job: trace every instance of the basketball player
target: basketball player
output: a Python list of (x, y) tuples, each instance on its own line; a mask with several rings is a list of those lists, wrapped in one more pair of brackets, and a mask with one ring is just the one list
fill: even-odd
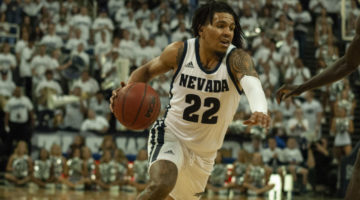
[[(135, 82), (147, 82), (156, 76), (161, 75), (173, 69), (174, 73), (170, 89), (170, 103), (164, 116), (163, 120), (157, 121), (150, 132), (148, 148), (150, 181), (147, 187), (136, 199), (140, 200), (154, 199), (159, 200), (193, 200), (201, 198), (212, 170), (217, 151), (222, 145), (226, 131), (233, 118), (240, 99), (240, 94), (244, 92), (249, 102), (252, 113), (251, 117), (243, 123), (247, 125), (258, 125), (267, 128), (270, 122), (270, 118), (267, 114), (267, 101), (252, 60), (250, 56), (242, 49), (243, 43), (242, 32), (237, 15), (227, 3), (211, 1), (199, 8), (196, 12), (193, 19), (192, 28), (196, 38), (190, 39), (184, 42), (175, 42), (166, 47), (162, 54), (134, 71), (128, 81), (129, 85)], [(112, 106), (112, 100), (116, 95), (115, 91), (110, 101)]]
[[(294, 85), (285, 85), (280, 88), (277, 92), (277, 100), (279, 104), (280, 101), (292, 96), (297, 96), (306, 91), (326, 85), (336, 81), (348, 75), (357, 69), (360, 64), (360, 17), (358, 17), (356, 24), (356, 32), (355, 36), (348, 49), (344, 56), (339, 59), (331, 66), (321, 73), (317, 75), (300, 85), (292, 86)], [(356, 161), (354, 167), (353, 175), (348, 187), (347, 193), (345, 199), (358, 199), (360, 195), (360, 153), (358, 153)]]

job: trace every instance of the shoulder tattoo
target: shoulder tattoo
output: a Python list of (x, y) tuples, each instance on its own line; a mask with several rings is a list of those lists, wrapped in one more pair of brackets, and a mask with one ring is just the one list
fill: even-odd
[(229, 63), (230, 67), (232, 70), (236, 75), (236, 77), (240, 78), (245, 75), (249, 76), (253, 76), (258, 77), (258, 75), (255, 69), (254, 64), (250, 55), (243, 50), (239, 49), (235, 49), (231, 54), (229, 58)]
[(180, 63), (184, 52), (184, 47), (182, 44), (182, 46), (178, 48), (178, 50), (176, 58), (176, 63), (178, 67)]

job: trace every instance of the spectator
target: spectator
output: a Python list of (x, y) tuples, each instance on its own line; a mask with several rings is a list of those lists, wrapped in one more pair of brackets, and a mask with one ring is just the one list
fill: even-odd
[(128, 182), (127, 178), (128, 168), (128, 162), (126, 157), (124, 153), (121, 149), (116, 149), (114, 153), (113, 160), (116, 164), (118, 168), (119, 178), (121, 181), (119, 182), (119, 186), (122, 186), (127, 184)]
[(293, 67), (289, 67), (286, 72), (285, 77), (285, 82), (296, 85), (300, 84), (310, 79), (311, 73), (310, 75), (310, 70), (306, 67), (304, 66), (302, 61), (300, 58), (296, 58), (295, 60), (295, 64)]
[(52, 144), (50, 151), (50, 159), (52, 166), (54, 178), (54, 182), (58, 184), (60, 180), (59, 180), (63, 173), (65, 168), (66, 163), (66, 159), (63, 156), (61, 151), (61, 147), (57, 144), (56, 143)]
[(87, 69), (89, 68), (90, 60), (89, 56), (84, 50), (84, 44), (80, 42), (77, 46), (76, 50), (74, 50), (71, 52), (71, 56), (72, 58), (77, 57), (81, 59), (81, 61), (79, 61), (78, 65), (81, 65), (81, 68), (84, 69), (84, 68)]
[(109, 104), (104, 98), (104, 96), (102, 92), (100, 91), (98, 91), (95, 96), (90, 99), (89, 107), (95, 111), (96, 116), (101, 116), (109, 121), (111, 116), (110, 110), (109, 108)]
[(47, 46), (48, 50), (52, 50), (55, 49), (60, 48), (64, 45), (63, 44), (62, 38), (57, 35), (56, 36), (55, 28), (55, 24), (50, 23), (47, 28), (48, 30), (47, 34), (42, 38), (41, 43)]
[(117, 147), (113, 137), (111, 135), (107, 135), (105, 136), (104, 137), (102, 143), (99, 149), (99, 153), (106, 151), (111, 151), (109, 152), (114, 153), (117, 149)]
[(302, 103), (301, 107), (304, 113), (304, 118), (306, 118), (309, 122), (309, 129), (310, 131), (314, 131), (316, 140), (317, 140), (321, 137), (320, 132), (321, 134), (321, 125), (323, 117), (322, 112), (322, 108), (320, 103), (318, 100), (314, 99), (314, 91), (310, 91), (306, 93), (305, 98), (306, 102)]
[(22, 4), (22, 7), (24, 14), (32, 18), (33, 19), (32, 21), (37, 17), (40, 12), (41, 8), (44, 6), (44, 2), (40, 0), (24, 0)]
[(301, 166), (304, 161), (303, 157), (298, 147), (297, 148), (297, 143), (295, 138), (289, 138), (287, 142), (287, 147), (283, 150), (284, 160), (287, 164), (287, 170), (291, 173), (294, 182), (297, 182), (297, 174), (301, 174), (302, 176), (302, 185), (301, 189), (302, 191), (306, 190), (306, 186), (308, 182), (308, 170), (305, 168)]
[(15, 49), (16, 59), (17, 63), (20, 63), (21, 59), (21, 54), (23, 50), (27, 45), (28, 47), (29, 36), (29, 32), (25, 31), (23, 31), (22, 34), (22, 38), (16, 42)]
[(246, 189), (251, 190), (247, 192), (250, 193), (254, 193), (257, 195), (261, 195), (272, 189), (275, 185), (273, 184), (268, 184), (269, 176), (268, 178), (263, 165), (262, 158), (260, 153), (254, 153), (251, 163), (247, 169), (245, 176), (245, 180), (243, 184)]
[(0, 70), (7, 70), (9, 73), (9, 78), (12, 79), (13, 77), (13, 72), (15, 69), (17, 65), (16, 58), (10, 51), (10, 47), (9, 43), (4, 43), (2, 47), (3, 50), (2, 51), (0, 54)]
[(139, 192), (143, 191), (146, 187), (148, 183), (149, 179), (149, 174), (147, 173), (148, 167), (147, 155), (147, 151), (143, 149), (141, 149), (138, 153), (136, 160), (134, 162), (133, 172), (134, 176), (134, 182), (130, 183), (133, 185), (134, 185), (138, 192)]
[(333, 43), (333, 36), (330, 35), (327, 39), (327, 42), (324, 44), (320, 46), (321, 47), (317, 49), (315, 53), (315, 58), (320, 58), (324, 59), (324, 60), (328, 66), (332, 65), (339, 57), (339, 53), (338, 49)]
[(232, 176), (235, 177), (235, 182), (229, 184), (229, 187), (234, 187), (232, 188), (240, 189), (243, 193), (245, 190), (245, 189), (243, 185), (246, 172), (246, 171), (248, 167), (248, 161), (249, 157), (247, 152), (244, 150), (240, 150), (238, 153), (237, 160), (233, 163), (234, 167), (233, 169)]
[(70, 35), (70, 37), (65, 46), (66, 49), (71, 51), (75, 51), (79, 44), (81, 43), (83, 44), (83, 48), (86, 49), (88, 48), (88, 44), (87, 41), (82, 38), (81, 37), (81, 29), (77, 28), (75, 29), (73, 29), (74, 34), (72, 35)]
[(106, 37), (106, 33), (105, 31), (101, 31), (101, 40), (96, 43), (95, 50), (94, 50), (96, 62), (96, 70), (101, 70), (103, 66), (106, 61), (106, 56), (111, 50), (111, 46), (110, 41), (107, 41), (109, 38)]
[(20, 78), (20, 82), (24, 85), (25, 91), (26, 96), (30, 98), (31, 100), (32, 96), (32, 75), (31, 62), (34, 55), (35, 48), (34, 45), (35, 41), (32, 39), (31, 38), (28, 42), (28, 44), (21, 50), (20, 65), (19, 74)]
[(85, 132), (89, 131), (103, 134), (107, 132), (109, 128), (109, 124), (107, 120), (104, 117), (100, 116), (96, 116), (95, 112), (93, 110), (89, 109), (87, 113), (87, 119), (85, 119), (81, 125), (81, 129), (80, 127), (81, 132)]
[(99, 90), (99, 86), (96, 80), (90, 76), (88, 71), (86, 70), (81, 73), (81, 77), (77, 80), (74, 83), (73, 88), (77, 87), (81, 88), (82, 96), (85, 98), (89, 98), (95, 95)]
[(325, 2), (324, 4), (325, 0), (310, 0), (309, 4), (309, 8), (311, 12), (316, 14), (319, 15), (320, 15), (323, 9), (327, 10), (326, 9), (325, 6), (326, 6)]
[[(126, 17), (127, 17), (129, 12), (133, 10), (132, 6), (133, 6), (132, 2), (133, 1), (129, 0), (125, 2), (125, 6), (123, 6), (117, 10), (114, 11), (116, 12), (114, 18), (116, 23), (120, 25), (120, 28), (123, 21), (124, 22)], [(112, 14), (111, 16), (113, 16)]]
[(34, 161), (34, 169), (32, 177), (32, 182), (33, 182), (44, 189), (47, 183), (51, 183), (53, 178), (52, 170), (51, 166), (51, 162), (49, 158), (49, 152), (44, 148), (43, 147), (40, 151), (39, 155), (39, 159)]
[(87, 108), (87, 104), (85, 100), (81, 97), (81, 93), (82, 91), (80, 87), (77, 86), (72, 89), (70, 95), (73, 95), (78, 98), (78, 100), (66, 105), (65, 108), (65, 114), (63, 127), (66, 129), (73, 130), (77, 131), (80, 130), (82, 122), (83, 122), (85, 113), (86, 113)]
[(130, 10), (127, 12), (127, 16), (122, 19), (121, 21), (120, 28), (124, 30), (131, 30), (135, 28), (136, 28), (136, 20), (134, 16), (134, 14), (132, 10)]
[(81, 150), (80, 148), (76, 148), (72, 153), (70, 158), (66, 163), (64, 172), (65, 176), (60, 178), (60, 182), (64, 184), (68, 187), (72, 189), (83, 189), (84, 183), (85, 182), (84, 169), (83, 161), (81, 158)]
[(100, 42), (100, 41), (104, 42), (103, 39), (102, 33), (104, 32), (105, 33), (106, 43), (110, 43), (112, 37), (112, 33), (114, 29), (114, 27), (113, 23), (109, 17), (108, 18), (106, 10), (101, 10), (98, 16), (94, 21), (92, 26), (92, 30), (94, 35), (94, 41), (96, 44)]
[(2, 70), (1, 72), (0, 70), (0, 76), (1, 74), (0, 81), (0, 106), (1, 110), (3, 110), (6, 103), (8, 99), (12, 96), (13, 92), (14, 91), (16, 87), (14, 82), (10, 79), (9, 78), (8, 73), (6, 70)]
[(80, 8), (80, 14), (77, 14), (71, 18), (70, 23), (69, 23), (72, 29), (76, 28), (75, 27), (80, 29), (81, 31), (81, 39), (86, 41), (89, 39), (90, 35), (89, 33), (92, 22), (91, 18), (88, 15), (88, 11), (86, 7), (85, 6)]
[(5, 106), (4, 110), (5, 114), (5, 129), (10, 135), (13, 142), (22, 140), (26, 142), (29, 148), (31, 144), (32, 129), (35, 124), (35, 116), (33, 110), (33, 105), (30, 100), (30, 99), (22, 95), (21, 87), (17, 86), (14, 91), (12, 97), (8, 101)]
[[(124, 9), (124, 1), (122, 0), (109, 0), (107, 4), (108, 11), (111, 17), (113, 17), (117, 11), (122, 9), (123, 7)], [(132, 1), (125, 1), (125, 3), (130, 2)]]
[[(159, 20), (157, 18), (155, 13), (153, 12), (151, 12), (149, 17), (144, 19), (143, 23), (145, 28), (150, 34), (150, 36), (153, 36), (158, 32), (158, 28)], [(150, 37), (151, 40), (152, 37)]]
[(143, 24), (143, 20), (141, 19), (136, 19), (136, 26), (134, 28), (130, 29), (132, 39), (135, 41), (139, 41), (140, 38), (145, 38), (143, 39), (148, 40), (150, 35), (150, 34)]
[(336, 109), (335, 116), (332, 120), (331, 124), (331, 128), (330, 131), (331, 135), (335, 136), (334, 145), (334, 157), (338, 160), (336, 161), (341, 162), (342, 158), (346, 156), (350, 155), (352, 149), (351, 142), (351, 138), (350, 134), (354, 133), (354, 128), (353, 121), (346, 116), (346, 111), (345, 109), (340, 107)]
[(145, 3), (145, 2), (141, 4), (141, 8), (137, 10), (135, 14), (135, 18), (138, 19), (144, 20), (148, 18), (149, 18), (150, 14), (150, 11), (148, 7), (148, 3)]
[(99, 165), (96, 165), (96, 181), (97, 186), (101, 188), (101, 189), (108, 190), (113, 186), (118, 186), (121, 181), (119, 178), (119, 175), (116, 164), (115, 162), (111, 160), (111, 153), (109, 150), (105, 150), (101, 158), (100, 163)]
[(139, 46), (134, 48), (134, 54), (136, 55), (135, 64), (136, 66), (140, 66), (144, 64), (150, 60), (151, 58), (149, 57), (150, 49), (146, 48), (147, 46), (147, 40), (146, 42), (145, 38), (140, 38), (139, 41)]
[(34, 85), (36, 85), (45, 77), (44, 74), (47, 69), (51, 69), (51, 59), (46, 53), (46, 46), (43, 44), (41, 44), (38, 50), (40, 52), (36, 53), (36, 54), (31, 61), (30, 66), (32, 73), (32, 81)]
[(173, 33), (171, 39), (172, 37), (172, 41), (186, 41), (186, 40), (191, 38), (191, 34), (188, 32), (187, 31), (184, 23), (180, 23), (179, 25), (179, 29)]
[(296, 109), (296, 106), (294, 104), (292, 99), (290, 98), (289, 98), (282, 102), (281, 102), (278, 108), (279, 111), (283, 113), (282, 114), (284, 119), (284, 124), (286, 124), (287, 125), (289, 120), (293, 117)]
[(81, 157), (83, 161), (84, 176), (84, 180), (85, 186), (88, 186), (88, 188), (91, 188), (93, 184), (93, 183), (96, 179), (95, 171), (96, 167), (95, 166), (95, 162), (93, 158), (92, 159), (92, 154), (90, 148), (86, 147), (88, 146), (83, 146), (81, 149)]
[[(66, 19), (64, 18), (60, 18), (59, 21), (59, 23), (56, 23), (55, 31), (56, 35), (60, 37), (61, 38), (63, 42), (67, 41), (69, 37), (70, 27), (68, 24)], [(81, 36), (81, 33), (80, 34)]]
[(243, 6), (243, 15), (240, 19), (240, 24), (245, 34), (245, 35), (249, 36), (249, 34), (254, 32), (256, 27), (257, 29), (259, 26), (257, 22), (257, 17), (251, 9), (250, 5), (248, 3), (244, 3)]
[(22, 141), (19, 141), (16, 148), (14, 152), (9, 159), (9, 160), (6, 167), (5, 179), (13, 183), (17, 186), (22, 186), (27, 183), (31, 180), (32, 166), (32, 161), (30, 157), (28, 155), (28, 150), (26, 142)]
[(53, 95), (61, 95), (63, 92), (61, 87), (59, 83), (54, 80), (54, 78), (53, 71), (48, 69), (47, 71), (46, 69), (45, 76), (47, 78), (43, 80), (36, 86), (35, 93), (37, 99), (38, 111), (50, 110), (49, 109), (48, 104), (49, 98)]
[(206, 188), (215, 192), (216, 193), (217, 193), (221, 190), (225, 189), (225, 182), (227, 178), (227, 169), (226, 165), (222, 163), (222, 159), (223, 159), (221, 152), (222, 151), (218, 151), (216, 156), (215, 161), (214, 167), (209, 178), (208, 184), (207, 184)]
[(303, 112), (301, 108), (299, 107), (298, 109), (297, 107), (294, 114), (295, 116), (289, 120), (288, 125), (288, 136), (291, 137), (296, 137), (297, 140), (300, 141), (300, 138), (304, 137), (307, 131), (309, 131), (309, 123), (308, 119), (303, 117)]

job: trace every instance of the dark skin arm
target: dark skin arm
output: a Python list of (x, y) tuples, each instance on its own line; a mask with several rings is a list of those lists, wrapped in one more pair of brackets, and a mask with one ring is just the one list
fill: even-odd
[(277, 92), (276, 97), (279, 104), (283, 100), (292, 96), (297, 96), (301, 94), (306, 91), (320, 87), (334, 82), (343, 78), (351, 73), (356, 70), (360, 63), (360, 58), (359, 54), (360, 50), (360, 17), (358, 17), (356, 24), (356, 34), (347, 51), (345, 55), (336, 61), (333, 65), (329, 67), (324, 71), (313, 77), (307, 81), (300, 85), (283, 85)]
[[(229, 58), (229, 62), (231, 70), (233, 74), (237, 79), (237, 82), (241, 89), (240, 80), (245, 76), (252, 76), (258, 78), (258, 75), (255, 69), (254, 64), (250, 55), (243, 50), (241, 49), (235, 49), (231, 54)], [(268, 128), (270, 124), (270, 119), (269, 115), (259, 112), (254, 112), (249, 119), (243, 122), (246, 125), (252, 126), (253, 125), (259, 125), (265, 128)]]

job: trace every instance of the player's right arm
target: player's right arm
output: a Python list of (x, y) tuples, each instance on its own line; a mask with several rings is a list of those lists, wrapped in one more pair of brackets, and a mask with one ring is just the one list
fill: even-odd
[(161, 74), (163, 74), (171, 70), (175, 72), (181, 59), (184, 49), (184, 43), (182, 42), (174, 42), (166, 47), (160, 56), (157, 57), (153, 59), (144, 65), (135, 70), (131, 75), (129, 79), (128, 84), (130, 84), (136, 82), (145, 82), (145, 83), (149, 81), (153, 78)]
[(360, 63), (360, 17), (358, 17), (356, 24), (356, 34), (347, 51), (345, 55), (339, 59), (331, 66), (321, 73), (320, 73), (302, 84), (297, 86), (287, 85), (282, 86), (277, 92), (277, 98), (278, 102), (289, 97), (299, 95), (304, 92), (313, 89), (329, 84), (343, 78), (351, 73), (356, 70)]

